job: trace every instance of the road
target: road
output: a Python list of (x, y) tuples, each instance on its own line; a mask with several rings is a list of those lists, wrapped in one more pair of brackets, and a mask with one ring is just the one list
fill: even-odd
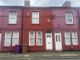
[(43, 58), (39, 59), (40, 58), (36, 59), (31, 59), (34, 60), (80, 60), (80, 57), (51, 57), (53, 58), (49, 57), (51, 58), (45, 57), (47, 58)]
[(78, 52), (42, 52), (38, 53), (40, 52), (36, 53), (28, 53), (24, 54), (23, 52), (23, 54), (9, 53), (0, 53), (0, 60), (80, 60), (80, 51)]
[(22, 57), (18, 58), (14, 57), (15, 58), (11, 57), (3, 57), (1, 58), (0, 59), (1, 60), (80, 60), (80, 57), (40, 57), (42, 58), (38, 57), (40, 58), (36, 57), (31, 58), (29, 57)]

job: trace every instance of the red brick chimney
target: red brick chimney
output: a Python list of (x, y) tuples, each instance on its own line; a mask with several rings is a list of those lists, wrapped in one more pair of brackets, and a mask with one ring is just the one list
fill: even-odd
[(65, 3), (64, 1), (63, 7), (71, 7), (71, 1), (66, 1)]
[(30, 7), (30, 0), (24, 0), (24, 6), (26, 7)]

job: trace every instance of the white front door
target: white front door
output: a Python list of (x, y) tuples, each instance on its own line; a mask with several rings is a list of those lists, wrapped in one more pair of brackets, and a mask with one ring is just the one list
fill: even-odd
[(0, 34), (0, 52), (1, 50), (1, 32)]
[(55, 50), (58, 51), (62, 51), (62, 42), (61, 33), (55, 33)]
[(52, 32), (48, 32), (50, 33), (46, 33), (46, 50), (53, 50), (52, 38)]

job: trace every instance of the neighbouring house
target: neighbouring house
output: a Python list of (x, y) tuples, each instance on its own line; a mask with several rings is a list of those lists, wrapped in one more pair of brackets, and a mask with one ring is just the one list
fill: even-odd
[(17, 45), (21, 44), (21, 26), (22, 22), (21, 24), (22, 20), (22, 11), (21, 7), (13, 7), (3, 6), (5, 7), (0, 7), (0, 51), (6, 52), (7, 51), (15, 51), (15, 45)]
[(53, 9), (53, 13), (55, 16), (55, 20), (53, 22), (54, 38), (54, 42), (55, 46), (53, 47), (55, 47), (55, 51), (56, 51), (60, 50), (58, 51), (66, 50), (80, 50), (80, 42), (79, 44), (80, 40), (79, 42), (80, 38), (79, 39), (80, 35), (79, 33), (80, 31), (79, 26), (80, 28), (79, 23), (79, 15), (78, 11), (80, 11), (76, 8), (70, 8), (64, 7), (66, 8), (55, 8)]
[(54, 32), (54, 42), (55, 46), (53, 47), (55, 47), (55, 51), (69, 50), (80, 50), (80, 20), (79, 22), (80, 18), (79, 20), (79, 13), (80, 15), (79, 11), (80, 9), (75, 7), (71, 7), (70, 1), (64, 3), (64, 7), (58, 8), (53, 8), (53, 13), (55, 16), (55, 21), (54, 19), (53, 24), (54, 28), (53, 26)]
[(28, 7), (30, 6), (30, 1), (28, 0), (24, 0), (24, 6), (22, 7), (23, 6), (0, 6), (0, 52), (14, 52), (16, 49), (15, 45), (16, 46), (17, 45), (21, 45), (22, 43), (22, 38), (21, 40), (22, 36), (22, 27), (23, 13), (23, 7)]

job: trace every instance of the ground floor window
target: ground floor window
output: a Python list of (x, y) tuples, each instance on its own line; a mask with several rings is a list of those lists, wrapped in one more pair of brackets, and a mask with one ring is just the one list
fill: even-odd
[(34, 32), (36, 31), (33, 31), (29, 32), (29, 46), (36, 46), (34, 45), (38, 46), (41, 46), (42, 44), (42, 32), (40, 31)]
[(71, 43), (70, 38), (71, 40), (70, 36), (70, 32), (65, 32), (65, 44), (67, 45), (71, 45)]
[(78, 45), (78, 37), (77, 32), (72, 32), (72, 44), (74, 45)]
[(9, 32), (5, 32), (5, 37), (4, 46), (14, 46), (19, 44), (19, 32), (15, 32), (17, 31), (13, 32), (7, 31)]
[(42, 33), (43, 32), (40, 31), (36, 32), (36, 45), (40, 46), (41, 44), (42, 46)]
[(29, 32), (29, 44), (30, 46), (34, 46), (35, 44), (35, 32), (33, 31), (31, 32)]
[(6, 32), (5, 35), (5, 39), (4, 46), (11, 46), (11, 38), (12, 32)]
[(74, 45), (78, 45), (78, 36), (77, 32), (65, 32), (65, 45), (71, 45), (71, 43)]
[(18, 45), (19, 45), (19, 32), (15, 31), (16, 32), (13, 32), (12, 40), (12, 44), (13, 46)]

